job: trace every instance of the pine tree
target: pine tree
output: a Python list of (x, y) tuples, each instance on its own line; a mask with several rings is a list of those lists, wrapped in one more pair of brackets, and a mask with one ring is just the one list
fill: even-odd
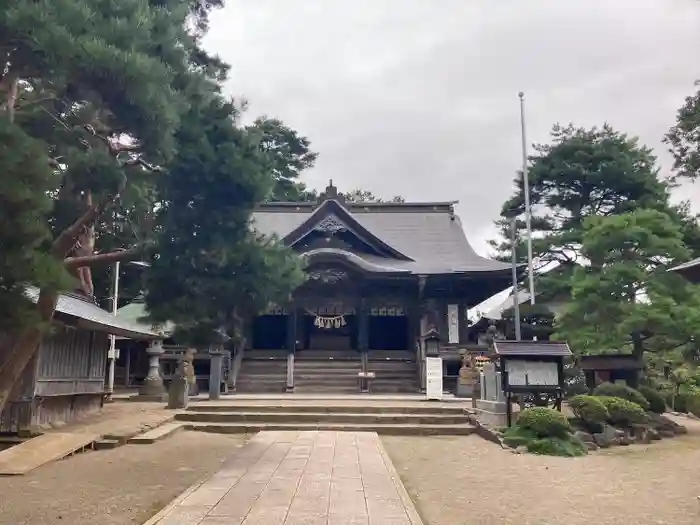
[(206, 347), (219, 341), (221, 330), (236, 337), (242, 322), (274, 302), (279, 304), (288, 299), (293, 289), (303, 281), (301, 261), (274, 238), (264, 238), (255, 234), (250, 224), (250, 216), (255, 206), (267, 197), (277, 181), (266, 151), (259, 148), (259, 136), (236, 126), (237, 107), (214, 95), (193, 104), (176, 137), (178, 146), (173, 169), (163, 177), (161, 195), (164, 205), (158, 217), (159, 231), (154, 248), (157, 255), (147, 273), (146, 304), (152, 318), (157, 322), (172, 321), (178, 328), (174, 339), (191, 345)]
[[(21, 150), (0, 150), (0, 163), (5, 179), (0, 187), (0, 203), (23, 224), (11, 230), (3, 227), (0, 242), (6, 259), (0, 289), (0, 307), (12, 309), (22, 283), (38, 284), (41, 288), (34, 316), (26, 321), (0, 354), (0, 412), (6, 402), (13, 385), (35, 353), (54, 312), (59, 291), (65, 287), (66, 270), (75, 277), (83, 293), (93, 294), (90, 266), (137, 256), (136, 250), (94, 254), (98, 230), (109, 222), (109, 214), (134, 205), (128, 196), (138, 194), (144, 183), (173, 159), (174, 135), (192, 92), (226, 72), (225, 64), (204, 54), (199, 44), (210, 8), (220, 5), (220, 1), (182, 0), (92, 0), (7, 0), (0, 11), (0, 54), (3, 65), (0, 76), (0, 133)], [(18, 157), (28, 160), (19, 170)], [(18, 177), (8, 177), (21, 171)]]

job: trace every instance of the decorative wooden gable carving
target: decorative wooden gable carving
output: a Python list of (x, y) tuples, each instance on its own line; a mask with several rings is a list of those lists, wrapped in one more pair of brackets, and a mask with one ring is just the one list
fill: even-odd
[(317, 269), (312, 269), (306, 273), (309, 281), (325, 284), (336, 284), (347, 279), (348, 279), (348, 274), (344, 269), (328, 268), (319, 268)]
[(292, 231), (283, 240), (289, 246), (294, 246), (312, 233), (317, 233), (330, 238), (336, 235), (350, 233), (379, 255), (387, 258), (408, 261), (414, 260), (400, 252), (369, 231), (355, 219), (352, 215), (343, 205), (344, 200), (335, 187), (331, 186), (319, 197), (319, 204), (315, 211), (299, 226)]
[(335, 214), (330, 214), (323, 219), (318, 223), (316, 225), (313, 230), (323, 233), (332, 235), (337, 233), (349, 231), (348, 227), (347, 227), (343, 221), (338, 218)]

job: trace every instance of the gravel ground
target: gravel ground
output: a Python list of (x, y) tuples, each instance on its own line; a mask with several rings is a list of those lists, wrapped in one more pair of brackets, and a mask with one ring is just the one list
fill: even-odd
[(384, 437), (384, 443), (396, 467), (427, 525), (588, 525), (593, 522), (599, 525), (698, 525), (700, 521), (700, 422), (689, 420), (678, 420), (690, 430), (688, 435), (648, 446), (640, 445), (610, 449), (574, 459), (511, 454), (475, 436), (458, 438)]
[(67, 525), (130, 525), (143, 523), (188, 487), (219, 470), (222, 461), (234, 453), (246, 441), (244, 436), (211, 434), (196, 432), (180, 432), (153, 445), (129, 445), (110, 450), (86, 452), (42, 467), (24, 476), (0, 478), (0, 525), (51, 525), (61, 523)]

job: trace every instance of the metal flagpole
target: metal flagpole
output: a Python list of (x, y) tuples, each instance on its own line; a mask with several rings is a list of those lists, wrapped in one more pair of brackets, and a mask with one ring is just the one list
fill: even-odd
[[(116, 339), (114, 335), (110, 335), (110, 344), (108, 356), (108, 374), (106, 390), (108, 396), (111, 397), (114, 390), (115, 367), (116, 357)], [(112, 308), (112, 312), (115, 317), (117, 315), (119, 284), (120, 261), (117, 261), (114, 266), (113, 285)]]
[(521, 124), (522, 152), (522, 162), (523, 184), (525, 211), (525, 216), (527, 244), (530, 303), (535, 305), (535, 294), (533, 264), (532, 235), (531, 220), (531, 211), (529, 181), (528, 166), (527, 144), (525, 118), (524, 101), (524, 93), (519, 91)]
[(512, 219), (511, 235), (512, 257), (512, 274), (513, 292), (512, 296), (513, 304), (513, 314), (515, 330), (515, 336), (517, 341), (521, 340), (520, 312), (519, 303), (519, 296), (518, 289), (516, 244), (517, 240), (517, 219), (514, 215)]

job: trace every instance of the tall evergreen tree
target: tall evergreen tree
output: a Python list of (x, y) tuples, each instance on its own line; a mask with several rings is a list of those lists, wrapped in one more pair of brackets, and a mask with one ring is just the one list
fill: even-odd
[[(696, 180), (700, 174), (700, 88), (692, 95), (687, 97), (677, 113), (676, 123), (670, 130), (666, 137), (666, 141), (669, 145), (675, 160), (673, 182), (680, 182), (684, 180)], [(700, 80), (695, 84), (700, 87)]]
[(667, 214), (654, 210), (642, 208), (612, 216), (589, 217), (585, 220), (581, 252), (590, 264), (576, 268), (571, 282), (572, 300), (566, 312), (557, 321), (558, 337), (567, 339), (577, 353), (593, 353), (630, 350), (640, 357), (647, 351), (667, 351), (683, 346), (693, 353), (697, 352), (700, 339), (700, 296), (696, 287), (690, 286), (679, 276), (667, 270), (672, 261), (685, 259), (689, 253), (684, 245), (681, 229)]
[(278, 181), (267, 156), (270, 152), (259, 149), (259, 136), (235, 125), (237, 111), (234, 105), (212, 95), (193, 102), (176, 137), (178, 146), (173, 169), (162, 178), (163, 207), (158, 216), (159, 230), (154, 248), (157, 255), (147, 273), (146, 304), (152, 318), (158, 322), (172, 321), (179, 327), (174, 337), (181, 342), (201, 347), (217, 343), (222, 330), (232, 336), (239, 335), (240, 323), (274, 302), (284, 302), (303, 278), (299, 259), (274, 239), (258, 237), (248, 224), (254, 206), (265, 199)]
[[(54, 311), (59, 291), (64, 287), (66, 270), (75, 276), (81, 290), (91, 295), (93, 288), (90, 266), (136, 256), (133, 250), (94, 254), (98, 229), (109, 222), (110, 212), (134, 205), (129, 196), (138, 194), (140, 185), (172, 160), (175, 132), (191, 91), (198, 85), (223, 76), (227, 67), (203, 52), (199, 45), (209, 9), (221, 3), (197, 0), (124, 0), (119, 2), (70, 0), (7, 0), (0, 11), (0, 129), (9, 144), (21, 145), (21, 151), (0, 150), (0, 166), (6, 174), (20, 172), (18, 177), (0, 184), (0, 203), (6, 204), (16, 218), (23, 218), (23, 228), (0, 230), (4, 256), (8, 262), (0, 288), (0, 304), (6, 307), (16, 299), (20, 282), (40, 285), (40, 293), (35, 312), (39, 322), (30, 318), (0, 352), (0, 411), (4, 406), (14, 383), (34, 355)], [(18, 171), (18, 157), (33, 158)], [(24, 242), (12, 241), (22, 235)], [(24, 250), (24, 259), (16, 254)]]
[[(570, 125), (565, 127), (557, 125), (552, 129), (552, 143), (535, 145), (535, 152), (529, 159), (529, 177), (532, 209), (533, 251), (536, 271), (548, 270), (561, 264), (558, 272), (538, 277), (538, 291), (546, 296), (569, 292), (568, 282), (575, 268), (583, 262), (581, 251), (585, 222), (589, 217), (612, 216), (643, 207), (662, 211), (683, 227), (684, 236), (692, 248), (700, 249), (700, 230), (687, 205), (673, 206), (668, 201), (669, 187), (659, 176), (655, 158), (647, 147), (639, 144), (638, 140), (621, 133), (606, 125), (601, 128), (586, 129)], [(524, 263), (526, 256), (523, 215), (524, 201), (522, 172), (515, 178), (516, 192), (503, 204), (502, 219), (496, 222), (501, 234), (499, 239), (489, 242), (501, 259), (511, 258), (510, 232), (511, 222), (509, 216), (516, 215), (519, 243), (516, 248), (518, 260)]]

